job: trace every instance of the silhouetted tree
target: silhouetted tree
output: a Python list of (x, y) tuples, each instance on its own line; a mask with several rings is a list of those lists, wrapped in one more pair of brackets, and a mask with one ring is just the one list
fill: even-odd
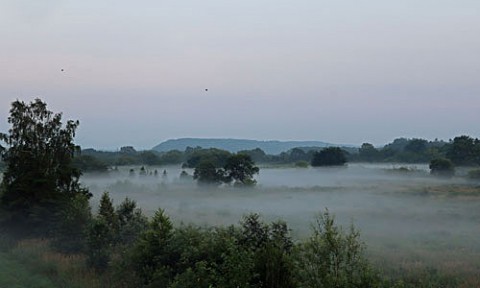
[(297, 265), (298, 270), (296, 276), (300, 282), (298, 287), (382, 287), (380, 277), (371, 268), (364, 251), (366, 246), (360, 241), (360, 233), (352, 225), (347, 234), (343, 229), (335, 224), (334, 217), (326, 210), (323, 214), (319, 215), (313, 227), (313, 235), (298, 248), (297, 259)]
[(0, 197), (0, 206), (4, 216), (3, 222), (9, 226), (31, 232), (51, 228), (59, 223), (58, 213), (66, 203), (80, 194), (90, 197), (88, 190), (82, 188), (79, 182), (80, 171), (72, 165), (74, 154), (77, 149), (73, 141), (79, 122), (70, 120), (63, 126), (61, 113), (55, 114), (47, 109), (47, 104), (36, 98), (33, 102), (27, 104), (22, 101), (13, 101), (8, 122), (12, 125), (7, 134), (0, 133), (0, 140), (6, 143), (7, 147), (3, 148), (2, 157), (7, 166), (3, 176), (3, 191)]
[(253, 179), (253, 175), (259, 173), (259, 169), (252, 160), (250, 156), (245, 154), (236, 154), (229, 157), (226, 162), (224, 169), (226, 176), (226, 180), (228, 181), (232, 180), (241, 185), (253, 185), (257, 182)]
[(224, 180), (224, 172), (222, 169), (218, 169), (216, 168), (214, 163), (210, 161), (204, 160), (199, 163), (195, 168), (193, 178), (197, 180), (201, 184), (206, 184), (217, 185), (221, 184)]

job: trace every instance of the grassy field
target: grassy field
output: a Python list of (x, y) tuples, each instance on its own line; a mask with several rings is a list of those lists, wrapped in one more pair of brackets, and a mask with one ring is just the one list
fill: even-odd
[(48, 275), (47, 271), (35, 271), (35, 267), (30, 266), (29, 264), (15, 259), (13, 253), (4, 252), (0, 252), (0, 267), (2, 267), (0, 270), (0, 287), (20, 288), (29, 287), (35, 288), (52, 287), (56, 286), (50, 279)]
[(71, 287), (75, 288), (88, 287), (102, 287), (100, 278), (88, 269), (85, 266), (84, 256), (76, 255), (66, 255), (52, 251), (46, 240), (33, 239), (20, 241), (15, 246), (1, 250), (0, 255), (0, 287), (44, 288), (51, 287)]
[[(311, 221), (314, 215), (326, 207), (337, 216), (338, 223), (347, 226), (352, 222), (361, 232), (362, 238), (366, 243), (369, 256), (384, 275), (413, 280), (424, 279), (428, 282), (435, 283), (434, 288), (446, 283), (446, 287), (480, 287), (480, 242), (480, 184), (461, 177), (442, 179), (430, 176), (424, 166), (404, 168), (398, 165), (372, 165), (366, 164), (334, 169), (265, 168), (260, 172), (258, 186), (254, 189), (243, 191), (226, 187), (210, 190), (201, 190), (194, 184), (177, 183), (175, 177), (180, 171), (169, 170), (170, 178), (163, 182), (154, 179), (128, 178), (121, 175), (108, 178), (93, 178), (86, 181), (96, 196), (107, 189), (117, 201), (127, 196), (137, 201), (147, 214), (159, 207), (164, 208), (174, 221), (204, 225), (226, 225), (238, 223), (243, 215), (250, 212), (258, 212), (267, 220), (284, 219), (298, 239), (309, 236)], [(412, 287), (421, 286), (421, 283), (415, 282)]]
[[(459, 178), (448, 180), (435, 179), (424, 173), (390, 171), (353, 168), (331, 171), (289, 168), (263, 171), (263, 180), (257, 188), (243, 191), (226, 187), (208, 190), (198, 188), (194, 183), (178, 183), (172, 176), (166, 184), (160, 180), (111, 176), (87, 178), (86, 182), (95, 196), (92, 200), (92, 207), (97, 207), (99, 194), (108, 189), (117, 204), (126, 197), (136, 200), (148, 215), (159, 208), (164, 208), (176, 224), (181, 222), (210, 226), (236, 224), (248, 212), (259, 212), (268, 221), (279, 219), (287, 221), (295, 238), (302, 239), (310, 234), (310, 224), (314, 215), (326, 207), (337, 217), (338, 223), (346, 227), (351, 223), (360, 229), (362, 239), (366, 242), (368, 255), (375, 266), (387, 278), (400, 279), (408, 285), (404, 287), (480, 287), (480, 193), (480, 184)], [(51, 251), (46, 240), (26, 240), (0, 253), (0, 287), (103, 287), (109, 278), (100, 278), (84, 266), (84, 257), (79, 255), (67, 256)], [(285, 186), (282, 182), (295, 185)]]

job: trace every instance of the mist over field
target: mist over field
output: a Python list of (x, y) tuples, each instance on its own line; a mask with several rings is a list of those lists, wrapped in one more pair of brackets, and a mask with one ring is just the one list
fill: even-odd
[[(229, 187), (200, 187), (192, 180), (180, 180), (179, 175), (182, 170), (178, 167), (150, 167), (152, 172), (155, 168), (160, 172), (158, 177), (152, 176), (129, 175), (129, 168), (122, 168), (118, 171), (103, 175), (85, 174), (82, 181), (94, 194), (92, 207), (96, 207), (102, 192), (108, 191), (117, 204), (126, 197), (133, 198), (149, 216), (159, 208), (165, 209), (174, 221), (204, 225), (223, 225), (236, 224), (246, 213), (259, 213), (267, 220), (284, 219), (289, 225), (295, 238), (302, 239), (310, 234), (310, 226), (315, 216), (326, 208), (335, 215), (338, 222), (346, 228), (352, 223), (359, 228), (371, 254), (380, 259), (387, 257), (396, 261), (413, 261), (419, 257), (435, 266), (435, 262), (449, 253), (456, 255), (444, 261), (468, 263), (470, 257), (480, 254), (480, 246), (477, 240), (480, 236), (480, 201), (472, 201), (478, 192), (465, 178), (439, 179), (428, 174), (426, 165), (376, 164), (349, 164), (348, 167), (332, 168), (262, 168), (257, 178), (258, 184), (256, 188), (244, 189)], [(463, 189), (458, 187), (473, 187), (472, 191)], [(162, 176), (163, 169), (167, 172), (167, 176)], [(410, 168), (407, 172), (399, 167)], [(191, 175), (193, 170), (185, 170)]]

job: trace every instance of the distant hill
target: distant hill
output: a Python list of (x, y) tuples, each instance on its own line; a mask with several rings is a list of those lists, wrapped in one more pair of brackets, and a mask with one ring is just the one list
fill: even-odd
[(216, 148), (226, 150), (232, 152), (237, 152), (241, 150), (249, 150), (259, 148), (263, 150), (266, 154), (276, 155), (296, 147), (318, 147), (339, 146), (337, 145), (319, 141), (264, 141), (240, 139), (215, 139), (193, 138), (181, 138), (179, 139), (171, 139), (161, 143), (158, 145), (152, 148), (152, 150), (163, 152), (174, 150), (184, 151), (188, 147), (195, 147), (199, 146), (203, 148)]

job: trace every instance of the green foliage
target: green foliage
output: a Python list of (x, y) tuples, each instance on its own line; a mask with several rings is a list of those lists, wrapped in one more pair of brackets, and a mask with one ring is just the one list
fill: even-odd
[(163, 210), (158, 210), (149, 224), (149, 228), (145, 232), (141, 234), (134, 248), (132, 258), (132, 264), (134, 271), (138, 277), (142, 280), (144, 285), (148, 287), (166, 287), (173, 280), (173, 275), (171, 268), (177, 261), (170, 249), (173, 235), (173, 226), (169, 218)]
[(139, 157), (142, 164), (149, 165), (157, 165), (161, 164), (160, 159), (160, 157), (156, 155), (157, 154), (151, 151), (142, 151), (141, 153), (140, 151)]
[(229, 157), (226, 162), (224, 169), (226, 176), (227, 181), (234, 180), (236, 185), (246, 186), (250, 186), (255, 185), (256, 181), (253, 179), (253, 175), (259, 173), (259, 169), (252, 160), (250, 156), (245, 154), (236, 154)]
[(55, 232), (55, 236), (52, 242), (53, 247), (61, 252), (70, 253), (75, 253), (84, 252), (85, 250), (87, 234), (91, 219), (91, 210), (88, 199), (85, 195), (77, 194), (72, 199), (72, 200), (66, 203), (59, 212), (59, 224)]
[(428, 141), (423, 139), (414, 138), (414, 139), (409, 140), (407, 144), (405, 145), (404, 150), (405, 151), (418, 154), (423, 153), (427, 150)]
[(208, 162), (213, 164), (216, 168), (223, 167), (226, 162), (228, 157), (230, 157), (231, 153), (227, 151), (215, 148), (205, 149), (199, 148), (187, 148), (185, 152), (187, 160), (184, 166), (190, 168), (195, 168), (202, 162)]
[(430, 161), (435, 158), (444, 157), (444, 153), (442, 150), (445, 146), (446, 143), (438, 140), (433, 141), (429, 141), (422, 139), (414, 138), (412, 139), (401, 138), (393, 140), (393, 142), (385, 146), (380, 152), (382, 154), (383, 161), (392, 162), (417, 163), (425, 163)]
[[(414, 138), (410, 139), (404, 138), (398, 138), (381, 148), (375, 148), (371, 143), (363, 143), (360, 148), (342, 147), (343, 151), (348, 152), (346, 156), (348, 161), (377, 162), (427, 163), (436, 158), (458, 157), (459, 165), (469, 165), (480, 164), (480, 141), (467, 136), (459, 136), (457, 140), (449, 143), (440, 140), (428, 141), (424, 139)], [(184, 163), (184, 167), (193, 168), (203, 160), (213, 162), (216, 168), (223, 167), (231, 153), (227, 151), (213, 148), (208, 149), (187, 147), (185, 151), (172, 150), (167, 152), (145, 151), (138, 152), (132, 147), (127, 147), (128, 152), (111, 152), (97, 151), (93, 149), (87, 149), (83, 151), (81, 156), (90, 156), (109, 166), (122, 165), (146, 165), (177, 164)], [(238, 154), (245, 154), (250, 156), (252, 160), (258, 163), (283, 164), (291, 164), (301, 161), (311, 162), (314, 154), (320, 147), (297, 147), (276, 155), (268, 155), (260, 148), (239, 151)], [(85, 165), (82, 171), (93, 169), (96, 165), (92, 159), (86, 159), (84, 164), (80, 158), (78, 165)]]
[(446, 154), (447, 158), (451, 160), (455, 165), (471, 165), (480, 164), (480, 139), (474, 139), (468, 136), (462, 135), (464, 136), (455, 137), (448, 150)]
[(214, 185), (218, 185), (222, 183), (225, 179), (224, 174), (224, 170), (216, 168), (213, 162), (206, 160), (201, 161), (195, 168), (193, 178), (199, 181), (197, 182), (201, 184)]
[(98, 213), (91, 224), (88, 233), (87, 249), (88, 263), (97, 270), (101, 272), (105, 271), (110, 265), (112, 255), (119, 253), (125, 256), (125, 249), (132, 247), (139, 237), (139, 235), (145, 231), (148, 225), (148, 220), (136, 206), (137, 203), (127, 198), (114, 210), (112, 201), (107, 191), (102, 194)]
[(291, 162), (305, 161), (309, 161), (311, 160), (309, 155), (303, 150), (299, 148), (294, 148), (289, 151), (289, 157), (288, 161)]
[(429, 167), (430, 169), (430, 173), (433, 175), (444, 177), (452, 177), (455, 173), (455, 169), (453, 163), (448, 159), (443, 158), (439, 158), (437, 159), (433, 159), (430, 163)]
[(468, 178), (472, 180), (480, 180), (480, 169), (473, 169), (468, 172)]
[(371, 143), (363, 143), (361, 147), (358, 149), (358, 153), (353, 153), (348, 155), (349, 161), (374, 162), (390, 162), (413, 163), (426, 163), (435, 158), (445, 157), (447, 143), (436, 139), (433, 141), (428, 141), (424, 139), (415, 138), (411, 139), (403, 138), (396, 138), (393, 142), (388, 144), (381, 148), (375, 148)]
[(87, 261), (90, 266), (101, 272), (107, 269), (109, 265), (111, 253), (112, 253), (118, 231), (118, 218), (114, 210), (112, 201), (108, 192), (104, 192), (101, 197), (99, 209), (98, 213), (91, 223), (88, 231), (87, 244)]
[(309, 162), (305, 161), (299, 161), (295, 163), (295, 167), (302, 168), (308, 168), (309, 166)]
[(90, 155), (76, 155), (73, 160), (73, 166), (83, 172), (106, 172), (108, 169), (108, 165), (104, 162), (101, 160)]
[(108, 227), (110, 231), (109, 233), (111, 237), (110, 241), (113, 241), (114, 235), (117, 233), (118, 229), (118, 217), (114, 210), (113, 203), (112, 199), (110, 197), (108, 192), (104, 192), (101, 197), (100, 202), (99, 210), (98, 213), (97, 218), (101, 219), (105, 222)]
[(32, 268), (10, 254), (0, 252), (0, 287), (27, 287), (46, 288), (55, 287), (53, 281), (49, 278), (47, 274)]
[(13, 102), (8, 121), (11, 125), (8, 134), (0, 133), (0, 140), (6, 143), (8, 149), (3, 149), (2, 156), (7, 165), (3, 178), (4, 190), (0, 199), (0, 206), (4, 216), (3, 223), (13, 228), (31, 233), (45, 233), (45, 231), (52, 231), (58, 223), (56, 216), (57, 211), (76, 194), (90, 195), (87, 190), (82, 188), (79, 183), (80, 171), (73, 166), (72, 162), (74, 154), (77, 148), (73, 143), (75, 131), (80, 122), (68, 120), (64, 128), (62, 124), (61, 114), (55, 114), (47, 109), (46, 103), (37, 99), (29, 104), (19, 101)]
[(116, 238), (116, 243), (123, 245), (129, 246), (133, 245), (138, 238), (141, 233), (147, 229), (148, 225), (148, 219), (144, 216), (142, 212), (137, 206), (136, 202), (128, 198), (124, 198), (126, 199), (117, 207), (116, 212), (117, 217), (118, 221), (118, 234)]
[(247, 154), (234, 154), (227, 158), (223, 169), (216, 168), (215, 164), (209, 160), (202, 160), (195, 168), (193, 178), (197, 180), (199, 184), (218, 185), (222, 183), (230, 183), (235, 180), (235, 186), (253, 186), (257, 183), (253, 178), (253, 174), (258, 174), (259, 168), (255, 166), (255, 164)]
[(340, 148), (338, 147), (329, 147), (315, 153), (311, 162), (312, 167), (325, 166), (339, 166), (344, 165), (347, 161), (345, 152)]
[(160, 162), (164, 164), (178, 164), (183, 162), (184, 160), (184, 153), (178, 150), (172, 150), (161, 154), (160, 158)]
[(279, 221), (268, 225), (260, 221), (259, 214), (251, 214), (246, 216), (241, 224), (242, 228), (242, 232), (239, 240), (239, 244), (253, 253), (253, 259), (254, 263), (251, 284), (255, 287), (294, 287), (292, 252), (293, 243), (289, 234), (290, 232), (285, 222)]
[(125, 275), (124, 271), (133, 269), (131, 251), (142, 233), (145, 232), (148, 226), (148, 220), (137, 207), (135, 202), (127, 198), (120, 204), (114, 213), (112, 202), (107, 192), (102, 195), (99, 212), (90, 224), (87, 241), (87, 264), (98, 272), (102, 273), (109, 269), (112, 269), (119, 286), (137, 286), (138, 278), (130, 275)]
[(107, 222), (102, 218), (94, 218), (91, 223), (88, 231), (87, 242), (87, 264), (91, 267), (100, 272), (104, 271), (108, 268), (112, 251), (112, 233), (111, 228)]
[(359, 149), (359, 161), (373, 162), (378, 161), (380, 157), (380, 153), (372, 144), (368, 143), (363, 143)]
[(296, 264), (297, 270), (296, 274), (300, 283), (300, 287), (313, 287), (317, 288), (326, 287), (380, 287), (380, 278), (372, 271), (364, 254), (364, 245), (360, 240), (360, 235), (358, 231), (351, 226), (349, 233), (343, 231), (342, 227), (336, 226), (334, 222), (334, 218), (327, 210), (317, 218), (315, 225), (313, 227), (313, 235), (304, 243), (298, 247)]
[(258, 163), (260, 162), (264, 163), (269, 161), (269, 157), (268, 156), (262, 149), (258, 148), (250, 150), (244, 150), (238, 151), (238, 154), (242, 154), (249, 155), (253, 161)]

